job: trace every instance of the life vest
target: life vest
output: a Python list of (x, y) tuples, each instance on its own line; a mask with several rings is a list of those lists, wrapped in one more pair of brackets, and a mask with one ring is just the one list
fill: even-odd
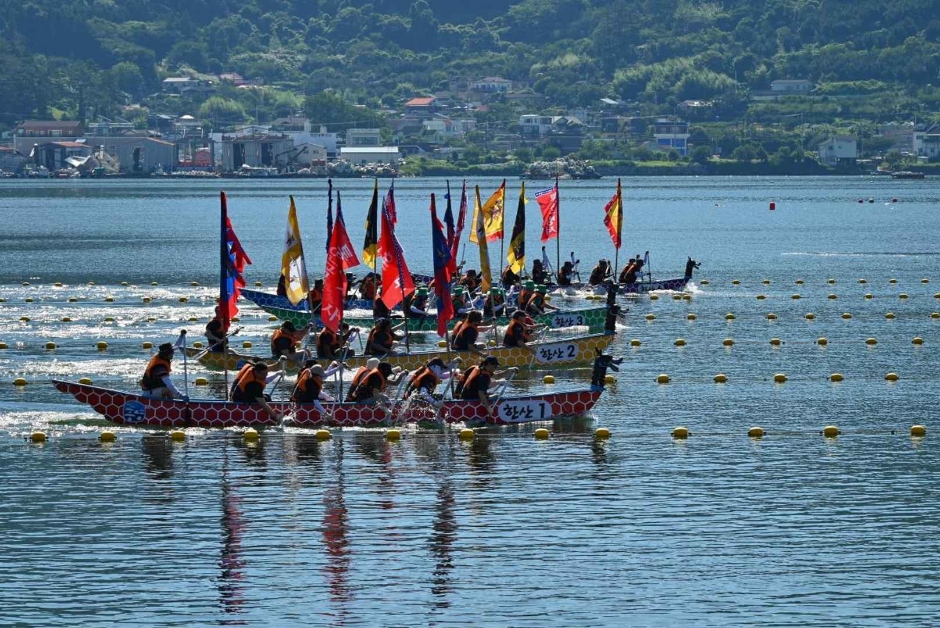
[[(519, 338), (521, 337), (523, 343), (528, 342), (529, 338), (529, 335), (523, 322), (514, 319), (512, 319), (507, 327), (504, 337), (503, 345), (507, 347), (514, 347), (519, 346)], [(521, 334), (518, 334), (517, 330), (521, 330)]]
[(479, 371), (479, 366), (474, 365), (464, 371), (460, 378), (455, 385), (454, 390), (454, 396), (462, 398), (462, 393), (467, 382), (473, 377), (475, 373)]
[(378, 350), (374, 347), (374, 342), (390, 348), (393, 344), (394, 339), (390, 332), (384, 331), (374, 327), (369, 334), (367, 344), (367, 352), (371, 354), (384, 354), (386, 351)]
[(328, 328), (324, 328), (320, 333), (317, 339), (317, 351), (318, 357), (329, 358), (334, 357), (340, 345), (339, 339), (336, 333)]
[(384, 391), (386, 387), (386, 380), (384, 376), (378, 368), (370, 370), (363, 378), (362, 381), (356, 389), (354, 395), (353, 401), (364, 401), (370, 399), (372, 395), (370, 394), (372, 390)]
[(527, 305), (533, 293), (523, 288), (518, 295), (518, 300), (517, 304), (520, 309), (524, 309)]
[(459, 331), (455, 330), (455, 333), (452, 338), (452, 344), (453, 350), (461, 351), (466, 350), (475, 342), (479, 332), (473, 325), (468, 322), (463, 322), (460, 326)]
[(308, 294), (308, 300), (312, 307), (316, 307), (318, 305), (322, 302), (322, 291), (316, 288), (312, 288)]
[(406, 398), (420, 389), (425, 388), (430, 392), (434, 391), (440, 381), (438, 377), (430, 367), (425, 366), (416, 371), (411, 378), (404, 394)]
[(231, 391), (231, 401), (244, 402), (254, 401), (256, 397), (249, 394), (248, 387), (254, 384), (260, 386), (260, 392), (257, 396), (263, 394), (264, 389), (267, 384), (266, 377), (258, 377), (255, 372), (252, 364), (245, 364), (236, 376), (233, 383)]
[(357, 371), (351, 381), (346, 401), (352, 401), (357, 390), (364, 378), (370, 371), (366, 366), (362, 366)]
[(152, 357), (146, 368), (140, 383), (143, 390), (153, 390), (164, 387), (162, 380), (162, 376), (155, 376), (153, 371), (159, 367), (165, 368), (167, 376), (171, 371), (171, 365), (169, 361), (161, 357), (158, 353)]
[[(292, 352), (297, 343), (297, 341), (290, 332), (286, 332), (279, 328), (273, 333), (271, 340), (271, 347), (272, 355), (279, 358), (284, 352)], [(287, 339), (289, 343), (286, 348), (278, 345), (284, 345), (283, 339)]]
[(597, 285), (602, 284), (605, 278), (605, 270), (600, 267), (596, 267), (592, 272), (590, 276), (589, 283), (593, 285)]
[(373, 316), (375, 319), (382, 318), (388, 318), (390, 315), (390, 311), (389, 309), (380, 298), (373, 300)]
[(322, 389), (322, 379), (319, 383), (315, 380), (309, 369), (304, 369), (299, 375), (295, 389), (291, 396), (291, 401), (298, 403), (311, 403), (319, 398), (319, 395)]
[(363, 299), (370, 300), (375, 298), (375, 293), (376, 289), (375, 282), (373, 278), (368, 278), (363, 281), (360, 288), (360, 293)]
[(475, 366), (468, 369), (462, 382), (461, 390), (459, 394), (461, 399), (470, 400), (477, 400), (479, 392), (477, 389), (480, 385), (477, 380), (483, 375), (482, 368)]
[(530, 298), (525, 309), (529, 312), (533, 312), (537, 314), (541, 314), (544, 310), (544, 298), (541, 294), (537, 293)]

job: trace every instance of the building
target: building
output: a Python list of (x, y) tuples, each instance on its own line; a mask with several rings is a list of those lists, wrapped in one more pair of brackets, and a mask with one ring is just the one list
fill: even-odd
[(433, 97), (419, 97), (412, 99), (405, 103), (404, 108), (406, 115), (425, 117), (429, 117), (439, 109), (437, 99)]
[(174, 143), (155, 138), (130, 136), (126, 137), (96, 138), (104, 152), (116, 160), (120, 167), (121, 172), (129, 173), (140, 172), (150, 172), (160, 168), (170, 172), (178, 162), (178, 154), (177, 147)]
[(401, 159), (398, 147), (394, 146), (387, 147), (375, 146), (365, 147), (343, 147), (340, 153), (341, 159), (348, 161), (355, 165), (380, 164), (389, 164), (393, 166), (397, 166)]
[(551, 130), (552, 124), (552, 117), (532, 114), (520, 115), (519, 123), (522, 135), (527, 137), (538, 136), (543, 136)]
[(688, 122), (669, 118), (662, 118), (657, 120), (653, 125), (654, 149), (661, 150), (667, 152), (674, 150), (681, 156), (687, 156), (689, 151), (688, 140), (690, 136)]
[(325, 166), (328, 158), (328, 153), (326, 147), (311, 143), (295, 143), (292, 151), (287, 154), (288, 165), (300, 168), (316, 166)]
[(162, 92), (169, 93), (181, 94), (193, 91), (209, 91), (212, 87), (211, 81), (189, 77), (168, 77), (162, 81)]
[(922, 135), (920, 142), (920, 151), (919, 156), (934, 159), (940, 158), (940, 133), (934, 132), (929, 132)]
[(834, 166), (847, 163), (854, 163), (857, 158), (857, 141), (855, 136), (844, 135), (832, 137), (820, 144), (818, 148), (818, 153), (819, 161), (824, 164), (830, 166)]
[(461, 137), (467, 133), (476, 129), (476, 121), (472, 119), (463, 119), (455, 120), (442, 116), (437, 116), (428, 120), (424, 120), (422, 124), (422, 130), (428, 133), (432, 133), (443, 139), (447, 139)]
[(469, 87), (470, 91), (481, 93), (506, 93), (512, 90), (512, 81), (499, 77), (486, 77), (469, 83)]
[(780, 95), (794, 95), (807, 94), (812, 91), (814, 86), (811, 81), (804, 79), (779, 79), (771, 82), (771, 92)]
[(293, 140), (286, 135), (274, 134), (260, 132), (253, 134), (223, 134), (221, 140), (221, 164), (223, 171), (230, 172), (240, 170), (242, 166), (257, 167), (281, 167), (287, 165), (294, 148)]
[(23, 155), (29, 155), (35, 144), (52, 141), (74, 141), (84, 136), (84, 125), (78, 121), (51, 121), (27, 120), (13, 129), (13, 137), (14, 149)]
[(43, 166), (51, 172), (62, 168), (67, 168), (73, 166), (67, 161), (72, 158), (84, 158), (91, 155), (91, 147), (83, 142), (66, 141), (36, 143), (33, 147), (29, 156), (32, 163), (36, 166)]
[(27, 161), (27, 157), (19, 153), (11, 146), (0, 146), (0, 170), (11, 172), (19, 171)]
[(381, 134), (379, 128), (366, 128), (362, 129), (348, 129), (346, 133), (346, 147), (352, 147), (381, 146)]

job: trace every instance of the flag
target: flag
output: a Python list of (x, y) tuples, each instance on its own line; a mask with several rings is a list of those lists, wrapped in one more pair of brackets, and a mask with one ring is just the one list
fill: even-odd
[(450, 269), (451, 261), (451, 252), (443, 232), (443, 226), (437, 218), (435, 199), (436, 195), (432, 194), (430, 208), (432, 220), (432, 240), (434, 271), (434, 289), (437, 300), (437, 332), (439, 336), (446, 337), (447, 333), (448, 322), (454, 318), (454, 309), (450, 291), (450, 284), (452, 277)]
[[(446, 226), (446, 243), (448, 254), (448, 269), (450, 276), (455, 275), (457, 270), (456, 254), (452, 252), (454, 248), (455, 238), (455, 231), (454, 220), (452, 210), (452, 202), (449, 181), (447, 183), (447, 193), (445, 197), (447, 201), (444, 218), (444, 222)], [(434, 214), (436, 219), (436, 210)]]
[(238, 313), (237, 300), (245, 283), (243, 272), (246, 265), (250, 265), (251, 261), (243, 249), (233, 229), (227, 213), (227, 202), (225, 193), (221, 191), (220, 196), (221, 201), (220, 276), (220, 298), (218, 308), (218, 312), (224, 328), (228, 327), (232, 318)]
[(395, 234), (386, 203), (383, 203), (382, 216), (382, 242), (380, 247), (383, 262), (382, 273), (382, 301), (390, 311), (416, 290), (414, 282), (404, 258), (403, 250)]
[(324, 286), (320, 316), (324, 326), (337, 334), (342, 319), (347, 285), (345, 273), (347, 269), (359, 265), (359, 261), (346, 231), (341, 212), (341, 199), (338, 192), (337, 197), (337, 216), (331, 233), (324, 277)]
[(508, 252), (507, 260), (513, 272), (520, 275), (524, 271), (525, 265), (525, 187), (524, 182), (522, 182), (515, 220)]
[(392, 182), (386, 196), (386, 203), (392, 225), (397, 225), (398, 220), (396, 206), (394, 198), (394, 180)]
[(180, 350), (186, 348), (186, 332), (184, 329), (180, 334), (177, 339), (173, 344), (174, 350)]
[(365, 237), (362, 254), (365, 265), (375, 270), (377, 253), (378, 239), (377, 226), (378, 228), (378, 182), (375, 178), (375, 185), (372, 200), (368, 212), (365, 225)]
[(285, 283), (288, 298), (292, 304), (296, 305), (305, 299), (310, 289), (306, 266), (294, 199), (290, 195), (290, 204), (285, 242), (282, 257), (282, 274), (286, 279)]
[(456, 274), (458, 251), (463, 230), (465, 226), (466, 217), (468, 206), (466, 187), (466, 181), (464, 180), (462, 185), (461, 200), (459, 208), (456, 229), (454, 238), (451, 244), (451, 266), (454, 274)]
[(558, 238), (558, 220), (559, 216), (558, 195), (558, 190), (557, 185), (555, 187), (539, 192), (534, 196), (540, 207), (542, 216), (542, 231), (541, 240), (543, 243), (553, 238)]
[(618, 178), (617, 190), (613, 198), (607, 204), (604, 209), (605, 213), (604, 223), (607, 228), (616, 249), (620, 249), (622, 242), (621, 238), (623, 218), (621, 184)]
[(328, 178), (328, 201), (327, 224), (326, 247), (328, 253), (329, 249), (333, 226), (333, 214), (332, 207), (333, 203), (332, 184), (332, 180)]
[[(491, 196), (485, 204), (481, 204), (479, 194), (477, 194), (477, 201), (474, 208), (473, 222), (476, 226), (478, 214), (482, 214), (485, 234), (487, 242), (492, 242), (503, 238), (505, 195), (505, 179), (502, 184)], [(470, 237), (471, 242), (477, 243), (478, 236), (475, 230)]]
[[(479, 247), (480, 261), (481, 291), (485, 294), (490, 290), (492, 283), (492, 278), (489, 261), (485, 222), (484, 217), (482, 212), (475, 212), (474, 232), (477, 237), (476, 241)], [(476, 198), (476, 205), (480, 206), (480, 200), (479, 185), (475, 187)]]

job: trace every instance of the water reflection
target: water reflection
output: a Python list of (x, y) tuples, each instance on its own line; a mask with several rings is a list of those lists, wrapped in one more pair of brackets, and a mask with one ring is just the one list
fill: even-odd
[(343, 471), (343, 439), (337, 439), (334, 446), (335, 470), (335, 484), (325, 490), (323, 495), (324, 509), (322, 530), (324, 543), (328, 556), (327, 564), (324, 568), (328, 583), (331, 599), (342, 604), (336, 616), (336, 625), (344, 625), (347, 612), (346, 604), (352, 600), (348, 579), (348, 575), (351, 559), (348, 537), (348, 511), (345, 501), (345, 477)]
[(166, 436), (161, 434), (152, 436), (148, 435), (144, 436), (141, 440), (142, 448), (146, 464), (145, 469), (147, 473), (152, 479), (159, 480), (169, 480), (173, 474), (172, 456), (173, 446)]
[[(221, 515), (220, 519), (223, 542), (219, 561), (220, 575), (217, 586), (219, 591), (220, 605), (225, 614), (237, 614), (242, 612), (242, 606), (245, 602), (243, 586), (245, 562), (241, 555), (241, 542), (246, 526), (240, 506), (241, 501), (230, 482), (228, 472), (228, 445), (223, 445), (223, 463), (221, 479)], [(242, 625), (246, 623), (244, 620), (223, 618), (220, 622), (224, 625)]]
[(445, 478), (437, 491), (435, 505), (435, 517), (432, 533), (429, 540), (430, 550), (435, 559), (432, 582), (432, 594), (445, 598), (438, 601), (436, 605), (441, 608), (450, 607), (450, 602), (445, 597), (452, 591), (450, 573), (453, 568), (453, 558), (452, 553), (457, 531), (454, 488), (450, 480)]
[(394, 476), (394, 471), (392, 466), (393, 456), (392, 444), (385, 440), (381, 434), (374, 432), (357, 432), (354, 441), (358, 452), (367, 458), (380, 464), (380, 473), (378, 479), (379, 487), (380, 503), (382, 510), (392, 510), (395, 506), (394, 497), (395, 493)]

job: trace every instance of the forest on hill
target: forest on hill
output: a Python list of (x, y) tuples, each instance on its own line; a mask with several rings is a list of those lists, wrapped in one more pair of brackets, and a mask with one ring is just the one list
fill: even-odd
[[(499, 76), (527, 86), (552, 107), (577, 107), (608, 97), (669, 113), (678, 102), (690, 99), (714, 101), (722, 120), (746, 115), (749, 91), (766, 89), (774, 79), (808, 79), (831, 93), (870, 94), (874, 110), (859, 110), (862, 116), (899, 118), (936, 109), (940, 99), (940, 10), (935, 0), (477, 0), (471, 3), (449, 0), (24, 0), (6, 3), (0, 11), (0, 120), (6, 126), (28, 117), (81, 116), (92, 107), (99, 115), (119, 115), (128, 104), (141, 103), (179, 114), (196, 103), (159, 100), (161, 80), (180, 73), (211, 75), (232, 71), (264, 83), (266, 90), (214, 94), (214, 118), (250, 119), (289, 114), (303, 107), (305, 97), (331, 90), (346, 104), (373, 112), (398, 106), (407, 98), (446, 89), (455, 77)], [(822, 110), (823, 115), (853, 115), (841, 106)], [(354, 115), (340, 106), (338, 111), (320, 112), (323, 117)]]

